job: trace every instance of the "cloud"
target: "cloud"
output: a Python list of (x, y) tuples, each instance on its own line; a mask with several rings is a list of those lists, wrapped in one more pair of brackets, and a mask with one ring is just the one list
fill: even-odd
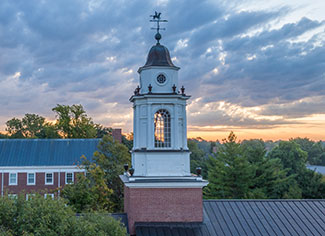
[[(224, 2), (184, 0), (174, 1), (146, 1), (142, 0), (128, 1), (111, 0), (65, 1), (16, 1), (2, 0), (0, 4), (0, 129), (4, 129), (4, 122), (14, 116), (22, 116), (26, 113), (36, 113), (53, 119), (51, 108), (58, 104), (83, 104), (89, 114), (95, 121), (108, 125), (120, 125), (128, 131), (132, 130), (131, 105), (128, 100), (138, 83), (137, 69), (144, 64), (149, 49), (155, 43), (154, 32), (150, 30), (149, 16), (155, 10), (162, 12), (162, 17), (169, 20), (163, 25), (168, 29), (163, 33), (161, 42), (169, 48), (172, 57), (178, 58), (174, 63), (182, 68), (179, 73), (180, 85), (185, 85), (186, 93), (190, 93), (193, 99), (189, 109), (189, 123), (192, 127), (215, 126), (225, 125), (234, 127), (271, 128), (280, 125), (296, 123), (294, 119), (324, 112), (322, 100), (325, 90), (325, 74), (324, 19), (315, 19), (301, 15), (298, 20), (281, 23), (285, 16), (294, 11), (292, 6), (280, 6), (267, 10), (256, 7), (252, 10), (240, 10), (238, 6), (253, 4), (249, 1)], [(223, 109), (219, 107), (223, 103)]]

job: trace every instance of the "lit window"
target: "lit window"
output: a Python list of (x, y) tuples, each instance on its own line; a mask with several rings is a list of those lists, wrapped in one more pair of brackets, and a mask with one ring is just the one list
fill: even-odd
[(74, 182), (73, 179), (73, 173), (71, 172), (67, 173), (66, 174), (66, 184), (69, 184)]
[(44, 198), (47, 199), (47, 198), (54, 199), (54, 194), (53, 193), (51, 194), (44, 194)]
[(17, 173), (9, 173), (9, 185), (17, 185)]
[(53, 184), (53, 173), (46, 173), (45, 176), (45, 184), (49, 184), (47, 185)]
[(160, 109), (155, 113), (154, 118), (154, 122), (155, 142), (155, 147), (162, 148), (171, 147), (171, 120), (170, 115), (168, 111), (164, 109)]
[(35, 173), (27, 173), (27, 185), (35, 185)]

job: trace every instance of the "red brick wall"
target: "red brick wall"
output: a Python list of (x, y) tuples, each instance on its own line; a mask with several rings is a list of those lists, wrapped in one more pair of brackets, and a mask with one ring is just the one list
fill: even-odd
[(119, 142), (122, 143), (122, 135), (121, 131), (123, 130), (119, 129), (112, 129), (112, 137)]
[[(36, 175), (36, 181), (35, 185), (27, 185), (27, 173), (18, 173), (18, 178), (17, 185), (9, 185), (9, 173), (4, 173), (3, 176), (4, 176), (3, 189), (4, 193), (18, 194), (22, 192), (27, 193), (38, 192), (43, 194), (44, 193), (51, 193), (59, 187), (58, 184), (58, 172), (54, 172), (53, 175), (53, 184), (49, 185), (45, 185), (45, 173), (35, 173)], [(60, 185), (61, 187), (65, 185), (65, 172), (61, 172), (60, 175)], [(0, 188), (1, 190), (2, 178), (2, 174), (0, 174)], [(76, 178), (77, 173), (74, 173), (74, 180), (75, 182)]]
[(125, 187), (124, 198), (124, 205), (125, 211), (128, 215), (129, 228), (131, 234), (135, 234), (134, 222), (203, 222), (202, 189), (198, 188), (131, 188)]

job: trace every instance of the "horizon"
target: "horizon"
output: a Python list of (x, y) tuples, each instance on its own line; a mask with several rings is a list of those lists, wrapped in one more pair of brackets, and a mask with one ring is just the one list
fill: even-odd
[(21, 118), (27, 113), (35, 113), (51, 121), (55, 120), (55, 114), (50, 110), (58, 104), (82, 104), (93, 121), (106, 127), (121, 128), (124, 133), (132, 133), (132, 106), (129, 99), (139, 82), (137, 69), (144, 64), (150, 47), (155, 44), (153, 27), (148, 18), (155, 10), (162, 13), (162, 18), (169, 20), (163, 27), (161, 43), (169, 49), (174, 65), (179, 66), (180, 88), (183, 84), (191, 96), (187, 109), (188, 138), (201, 137), (206, 140), (223, 140), (232, 130), (239, 139), (288, 140), (295, 137), (308, 138), (314, 141), (325, 140), (325, 15), (325, 1), (298, 0), (284, 4), (279, 0), (264, 2), (253, 0), (226, 3), (222, 1), (177, 1), (161, 0), (154, 3), (150, 1), (134, 1), (125, 7), (122, 2), (85, 1), (27, 2), (19, 3), (7, 0), (0, 2), (0, 35), (3, 35), (0, 46), (0, 132), (5, 133), (5, 122), (13, 117)]

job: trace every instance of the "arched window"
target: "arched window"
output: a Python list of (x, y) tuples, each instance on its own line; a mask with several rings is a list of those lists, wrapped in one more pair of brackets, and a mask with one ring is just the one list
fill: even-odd
[(155, 143), (155, 147), (162, 148), (171, 147), (171, 122), (170, 115), (168, 111), (164, 109), (160, 109), (155, 113), (154, 118)]

